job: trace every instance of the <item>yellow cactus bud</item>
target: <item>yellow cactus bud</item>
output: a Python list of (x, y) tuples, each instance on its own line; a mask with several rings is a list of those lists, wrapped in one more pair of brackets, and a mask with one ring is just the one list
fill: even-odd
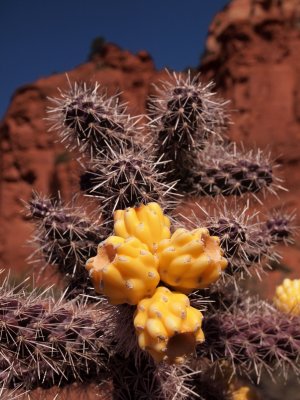
[(207, 287), (218, 279), (221, 273), (227, 267), (227, 260), (221, 255), (223, 254), (218, 237), (210, 236), (207, 229), (201, 228), (190, 231), (182, 228), (176, 230), (170, 239), (165, 239), (160, 242), (157, 250), (157, 254), (159, 258), (159, 272), (162, 281), (182, 292), (187, 293), (194, 289)]
[(204, 335), (201, 328), (202, 322), (202, 313), (198, 310), (190, 306), (189, 298), (181, 293), (174, 293), (164, 287), (158, 287), (151, 298), (141, 300), (138, 305), (134, 320), (134, 324), (138, 337), (138, 343), (142, 350), (147, 350), (157, 362), (164, 360), (171, 363), (182, 363), (187, 355), (192, 353), (197, 343), (204, 342)]
[(274, 303), (277, 308), (282, 311), (295, 315), (300, 315), (300, 279), (293, 279), (295, 280), (288, 279), (284, 279), (283, 283), (277, 287), (275, 292)]
[(253, 399), (253, 398), (250, 387), (246, 386), (243, 386), (238, 389), (234, 390), (231, 394), (232, 400), (249, 400)]
[(229, 393), (231, 400), (258, 400), (257, 394), (254, 388), (250, 386), (241, 386), (238, 388), (234, 383), (230, 385), (230, 393)]
[(99, 245), (97, 256), (89, 259), (86, 264), (86, 268), (89, 272), (96, 292), (106, 295), (112, 304), (118, 304), (127, 303), (133, 305), (137, 304), (140, 300), (153, 294), (159, 282), (160, 278), (158, 272), (158, 261), (157, 257), (150, 253), (147, 246), (134, 237), (129, 237), (126, 239), (116, 236), (111, 236)]
[(128, 208), (125, 210), (117, 210), (114, 214), (114, 230), (116, 235), (125, 238), (132, 236), (138, 238), (142, 243), (146, 244), (151, 252), (155, 253), (159, 242), (164, 239), (168, 239), (171, 235), (170, 230), (170, 221), (168, 217), (164, 215), (160, 206), (156, 203), (152, 202), (135, 208)]

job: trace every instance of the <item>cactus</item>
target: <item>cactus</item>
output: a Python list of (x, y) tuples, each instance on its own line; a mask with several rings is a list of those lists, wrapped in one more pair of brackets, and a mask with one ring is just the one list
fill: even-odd
[(82, 207), (76, 207), (72, 204), (68, 205), (64, 205), (60, 200), (57, 201), (42, 197), (36, 194), (28, 204), (29, 216), (34, 220), (36, 227), (34, 237), (34, 241), (39, 250), (40, 248), (47, 263), (58, 266), (59, 270), (66, 275), (74, 275), (83, 267), (87, 258), (96, 253), (97, 245), (105, 233), (101, 225), (99, 216), (93, 221), (89, 219)]
[[(114, 388), (113, 394), (115, 399), (125, 400), (129, 399), (134, 400), (183, 400), (188, 399), (190, 400), (199, 398), (198, 394), (194, 391), (194, 374), (188, 367), (179, 365), (156, 364), (149, 358), (143, 358), (138, 365), (134, 362), (134, 358), (130, 357), (125, 358), (115, 357), (112, 361), (111, 369), (113, 374)], [(123, 369), (120, 370), (119, 364), (123, 364)]]
[[(55, 266), (62, 275), (65, 276), (68, 283), (68, 289), (66, 295), (69, 299), (83, 293), (94, 295), (94, 292), (85, 268), (86, 259), (96, 254), (98, 244), (104, 237), (106, 229), (100, 222), (99, 216), (93, 218), (93, 220), (88, 217), (82, 207), (75, 207), (72, 203), (68, 205), (64, 205), (60, 200), (55, 201), (48, 198), (43, 198), (36, 193), (33, 198), (29, 202), (27, 206), (29, 212), (29, 216), (34, 220), (36, 226), (32, 240), (32, 244), (36, 248), (36, 252), (30, 257), (41, 266), (39, 274), (43, 273), (48, 264)], [(39, 254), (45, 260), (46, 264), (41, 262)]]
[(150, 102), (150, 114), (151, 118), (149, 126), (152, 134), (155, 138), (156, 145), (160, 148), (159, 152), (169, 156), (171, 161), (175, 161), (182, 151), (190, 151), (196, 147), (201, 148), (209, 137), (223, 131), (228, 118), (224, 111), (225, 102), (217, 99), (215, 95), (212, 91), (213, 85), (212, 81), (204, 86), (199, 80), (199, 74), (192, 78), (189, 72), (187, 77), (173, 73), (173, 75), (169, 74), (169, 82), (162, 82), (160, 86), (156, 86), (157, 96), (152, 98)]
[(205, 195), (214, 196), (220, 195), (227, 196), (231, 195), (240, 196), (245, 193), (250, 193), (255, 194), (261, 191), (274, 193), (278, 189), (283, 189), (280, 184), (281, 180), (273, 173), (276, 166), (271, 163), (270, 156), (264, 153), (260, 150), (256, 152), (252, 150), (248, 152), (244, 152), (237, 149), (235, 144), (224, 146), (213, 144), (206, 147), (205, 151), (198, 153), (197, 159), (194, 163), (192, 174), (181, 178), (182, 186), (186, 186), (186, 190), (201, 196)]
[(143, 350), (147, 350), (156, 361), (160, 361), (165, 360), (172, 363), (179, 363), (183, 362), (186, 355), (194, 350), (196, 343), (202, 342), (204, 338), (201, 328), (202, 318), (201, 312), (191, 307), (187, 296), (180, 293), (173, 293), (168, 289), (164, 287), (159, 287), (151, 298), (140, 300), (134, 320), (134, 325), (137, 331), (139, 345)]
[(126, 114), (126, 109), (125, 105), (119, 103), (119, 94), (109, 98), (105, 93), (99, 93), (99, 84), (95, 83), (94, 87), (89, 87), (85, 84), (75, 84), (73, 88), (69, 81), (69, 90), (65, 92), (60, 90), (60, 97), (50, 99), (54, 105), (48, 109), (49, 116), (49, 120), (54, 122), (50, 129), (58, 131), (62, 141), (71, 149), (78, 148), (81, 153), (86, 154), (91, 158), (106, 151), (109, 147), (118, 149), (120, 144), (131, 146), (132, 144), (131, 137), (135, 136), (137, 119), (133, 118)]
[(120, 146), (118, 152), (111, 149), (101, 158), (95, 158), (89, 165), (89, 169), (81, 178), (81, 189), (85, 191), (89, 196), (98, 198), (101, 201), (102, 209), (108, 219), (116, 209), (122, 209), (148, 203), (152, 201), (158, 201), (164, 208), (169, 209), (175, 208), (177, 201), (178, 201), (174, 187), (176, 182), (165, 183), (163, 178), (164, 174), (158, 171), (159, 161), (155, 161), (153, 155), (149, 154), (143, 149), (138, 150), (128, 149)]
[(103, 312), (95, 307), (87, 307), (84, 301), (74, 303), (66, 301), (62, 298), (55, 303), (50, 291), (45, 291), (42, 295), (35, 291), (28, 296), (24, 289), (11, 289), (8, 285), (6, 280), (0, 288), (0, 318), (1, 322), (0, 337), (0, 352), (2, 359), (0, 366), (0, 373), (2, 385), (7, 388), (21, 388), (32, 390), (38, 387), (49, 388), (55, 385), (60, 386), (85, 380), (94, 380), (96, 376), (104, 373), (107, 356), (108, 343), (103, 338), (102, 320)]
[(300, 373), (298, 361), (299, 355), (300, 321), (299, 317), (280, 312), (265, 302), (249, 298), (237, 307), (233, 305), (227, 310), (220, 312), (216, 312), (203, 319), (203, 329), (206, 340), (203, 344), (199, 345), (197, 349), (199, 357), (207, 356), (214, 360), (229, 359), (236, 370), (248, 375), (255, 369), (258, 381), (261, 373), (264, 368), (272, 372), (276, 370), (286, 376), (288, 369), (292, 368), (296, 373)]
[(223, 205), (220, 200), (206, 207), (196, 202), (190, 218), (182, 215), (177, 217), (178, 226), (182, 222), (187, 229), (194, 229), (199, 226), (205, 226), (211, 235), (219, 237), (220, 241), (220, 245), (224, 253), (224, 257), (228, 260), (228, 266), (225, 271), (226, 276), (230, 275), (235, 278), (253, 275), (255, 273), (259, 273), (265, 263), (270, 265), (273, 261), (277, 261), (279, 257), (275, 250), (276, 245), (282, 243), (288, 244), (293, 243), (295, 234), (297, 229), (294, 225), (294, 214), (278, 211), (273, 212), (262, 222), (258, 212), (251, 213), (249, 209), (249, 205), (243, 206), (237, 202), (227, 201), (222, 197)]
[[(157, 88), (158, 97), (150, 99), (150, 123), (139, 127), (146, 118), (128, 116), (117, 95), (111, 98), (99, 90), (98, 84), (90, 88), (84, 84), (76, 84), (53, 101), (55, 105), (49, 109), (52, 129), (59, 130), (61, 140), (70, 148), (79, 151), (81, 163), (86, 170), (81, 177), (81, 188), (93, 201), (95, 212), (89, 217), (82, 208), (35, 195), (28, 207), (36, 226), (35, 241), (47, 262), (66, 277), (64, 295), (56, 301), (52, 295), (25, 294), (25, 290), (0, 290), (0, 381), (6, 396), (9, 389), (22, 393), (38, 388), (62, 387), (74, 383), (98, 383), (111, 377), (114, 399), (137, 399), (178, 400), (199, 398), (223, 400), (248, 394), (247, 388), (234, 392), (225, 374), (222, 379), (216, 371), (225, 369), (231, 363), (234, 372), (240, 374), (247, 385), (247, 376), (259, 379), (264, 367), (272, 374), (277, 368), (286, 374), (289, 366), (300, 375), (300, 322), (286, 293), (295, 293), (295, 287), (290, 283), (278, 291), (274, 301), (279, 309), (284, 302), (289, 306), (283, 312), (239, 289), (238, 277), (248, 275), (265, 261), (271, 263), (276, 256), (275, 247), (278, 243), (291, 243), (294, 233), (293, 214), (276, 212), (263, 221), (255, 210), (250, 216), (251, 208), (225, 205), (213, 212), (207, 207), (202, 218), (193, 213), (191, 220), (180, 225), (173, 215), (181, 197), (177, 193), (205, 198), (218, 197), (223, 205), (224, 198), (233, 195), (242, 199), (244, 194), (274, 193), (282, 186), (269, 156), (260, 151), (243, 151), (225, 137), (225, 129), (229, 121), (225, 109), (226, 102), (218, 99), (212, 91), (213, 84), (202, 85), (198, 76), (194, 77), (174, 74), (170, 81)], [(146, 134), (138, 135), (142, 127)]]
[(265, 222), (264, 226), (262, 227), (262, 231), (264, 231), (264, 235), (270, 235), (272, 242), (276, 243), (281, 243), (290, 244), (294, 242), (294, 238), (296, 231), (297, 233), (297, 228), (294, 223), (295, 217), (295, 213), (288, 213), (283, 211), (275, 210), (270, 214)]

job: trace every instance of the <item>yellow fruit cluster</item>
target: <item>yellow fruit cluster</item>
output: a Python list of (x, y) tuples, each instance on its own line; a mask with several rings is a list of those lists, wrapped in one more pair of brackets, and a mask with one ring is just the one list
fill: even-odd
[[(134, 208), (128, 208), (124, 210), (117, 210), (114, 214), (114, 230), (115, 236), (111, 236), (99, 245), (97, 255), (87, 261), (86, 267), (90, 274), (96, 292), (106, 295), (112, 304), (118, 304), (127, 303), (133, 305), (138, 305), (134, 321), (140, 347), (150, 353), (156, 361), (166, 360), (177, 363), (187, 353), (192, 351), (196, 343), (205, 339), (201, 329), (202, 313), (190, 306), (188, 298), (183, 293), (188, 293), (196, 289), (204, 288), (218, 279), (221, 273), (227, 267), (227, 262), (222, 256), (222, 251), (217, 237), (210, 236), (207, 229), (201, 228), (190, 231), (183, 229), (178, 229), (171, 235), (169, 218), (163, 214), (161, 207), (156, 202)], [(173, 293), (165, 287), (157, 287), (160, 280), (181, 293)]]
[(279, 310), (295, 315), (300, 315), (300, 279), (293, 279), (295, 280), (288, 279), (284, 279), (283, 283), (276, 288), (275, 295), (273, 300), (275, 305)]
[(164, 287), (158, 287), (152, 297), (143, 299), (139, 304), (134, 319), (134, 325), (137, 332), (139, 345), (143, 350), (147, 350), (157, 362), (164, 360), (173, 363), (178, 363), (184, 360), (184, 356), (192, 352), (196, 344), (204, 341), (204, 335), (201, 329), (202, 321), (202, 315), (200, 311), (190, 306), (189, 298), (185, 295), (180, 293), (174, 293)]

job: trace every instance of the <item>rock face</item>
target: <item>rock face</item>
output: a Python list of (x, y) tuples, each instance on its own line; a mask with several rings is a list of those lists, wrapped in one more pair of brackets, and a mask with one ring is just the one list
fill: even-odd
[[(232, 118), (235, 124), (230, 128), (230, 136), (238, 141), (243, 141), (246, 147), (269, 147), (275, 157), (282, 165), (282, 172), (288, 192), (280, 192), (280, 199), (268, 199), (267, 207), (279, 206), (283, 202), (296, 209), (300, 202), (300, 175), (299, 171), (300, 149), (300, 0), (232, 0), (228, 6), (214, 18), (209, 31), (205, 54), (199, 67), (205, 79), (214, 79), (217, 84), (217, 89), (224, 98), (231, 100)], [(65, 74), (57, 74), (21, 88), (15, 93), (10, 106), (1, 125), (1, 168), (0, 267), (5, 266), (24, 272), (27, 268), (25, 260), (31, 250), (24, 246), (32, 230), (32, 225), (26, 220), (21, 199), (29, 200), (33, 188), (45, 194), (55, 194), (60, 191), (64, 199), (69, 199), (78, 188), (74, 169), (78, 167), (69, 154), (56, 140), (55, 134), (47, 132), (46, 109), (48, 103), (47, 96), (57, 96), (57, 87), (64, 89), (67, 85)], [(101, 55), (67, 73), (71, 81), (99, 81), (113, 95), (119, 90), (123, 91), (122, 100), (128, 102), (129, 112), (135, 115), (145, 112), (146, 98), (152, 91), (151, 83), (163, 77), (165, 73), (156, 71), (150, 56), (145, 50), (134, 55), (113, 45), (105, 45)], [(300, 252), (293, 246), (286, 255), (286, 262), (296, 268), (300, 260)]]
[[(287, 192), (279, 191), (280, 198), (267, 198), (264, 205), (268, 207), (280, 207), (284, 202), (291, 208), (300, 210), (300, 51), (300, 0), (232, 0), (224, 10), (216, 15), (209, 29), (205, 53), (202, 59), (200, 70), (207, 79), (215, 79), (217, 91), (225, 98), (231, 100), (233, 124), (230, 129), (230, 137), (237, 141), (242, 141), (247, 148), (258, 147), (270, 149), (274, 157), (281, 166), (281, 172)], [(296, 245), (285, 252), (284, 262), (293, 267), (295, 274), (299, 276), (300, 253)], [(300, 216), (298, 211), (298, 226)]]

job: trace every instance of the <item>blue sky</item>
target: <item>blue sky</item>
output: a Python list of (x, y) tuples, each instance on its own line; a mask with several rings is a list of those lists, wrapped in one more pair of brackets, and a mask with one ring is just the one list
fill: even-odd
[(213, 16), (227, 4), (229, 0), (72, 0), (54, 0), (50, 1), (36, 0), (5, 0), (0, 2), (0, 49), (1, 53), (0, 72), (0, 119), (6, 110), (12, 94), (17, 87), (53, 73), (66, 71), (85, 61), (89, 52), (91, 41), (98, 36), (102, 36), (107, 40), (133, 52), (144, 49), (150, 52), (158, 69), (168, 67), (181, 70), (188, 66), (196, 66), (203, 51), (208, 28)]

